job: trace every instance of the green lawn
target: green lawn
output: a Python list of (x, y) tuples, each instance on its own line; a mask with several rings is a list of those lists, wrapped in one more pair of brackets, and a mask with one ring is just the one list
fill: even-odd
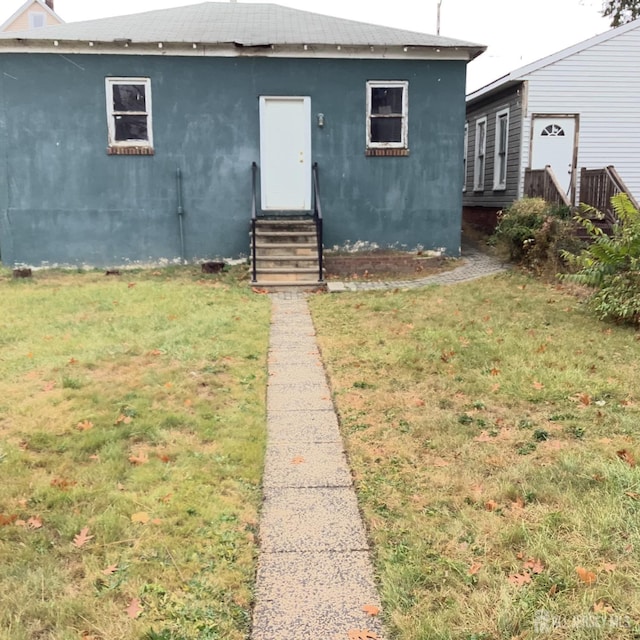
[(631, 329), (602, 324), (589, 315), (576, 291), (541, 283), (517, 274), (506, 274), (452, 287), (314, 297), (310, 302), (371, 540), (383, 599), (383, 613), (392, 637), (404, 640), (564, 638), (640, 638), (640, 472), (634, 461), (640, 460), (640, 335)]
[(264, 446), (266, 358), (270, 301), (235, 281), (233, 275), (203, 276), (193, 268), (105, 275), (37, 272), (32, 280), (13, 280), (6, 274), (0, 278), (0, 470), (0, 639), (5, 640), (112, 640), (142, 638), (161, 640), (245, 639), (249, 627), (256, 554), (255, 540)]

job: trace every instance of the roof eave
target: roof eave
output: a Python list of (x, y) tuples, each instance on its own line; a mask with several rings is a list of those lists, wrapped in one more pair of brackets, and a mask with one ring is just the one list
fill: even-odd
[(325, 57), (337, 58), (404, 59), (430, 59), (471, 61), (487, 48), (482, 46), (443, 46), (364, 44), (283, 43), (196, 42), (186, 41), (177, 42), (157, 40), (137, 41), (126, 38), (107, 40), (80, 40), (21, 38), (6, 38), (0, 38), (0, 50), (9, 53), (66, 53), (147, 55), (151, 54), (202, 55), (229, 57), (235, 56), (290, 57), (310, 58)]

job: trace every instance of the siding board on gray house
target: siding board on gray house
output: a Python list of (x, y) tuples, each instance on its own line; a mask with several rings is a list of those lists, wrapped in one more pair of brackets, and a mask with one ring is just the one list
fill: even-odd
[[(468, 140), (466, 174), (466, 190), (463, 196), (463, 204), (465, 208), (485, 207), (490, 208), (503, 208), (509, 206), (518, 196), (520, 157), (520, 145), (522, 126), (522, 85), (521, 83), (489, 98), (467, 105), (466, 118), (468, 125)], [(496, 139), (496, 114), (508, 107), (509, 114), (506, 189), (494, 190), (495, 147)], [(474, 190), (476, 122), (483, 117), (487, 118), (484, 189)]]

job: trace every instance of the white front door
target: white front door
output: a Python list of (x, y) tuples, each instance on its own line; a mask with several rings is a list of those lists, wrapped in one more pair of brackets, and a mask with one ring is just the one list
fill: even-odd
[(260, 102), (261, 206), (262, 210), (281, 211), (309, 211), (311, 207), (311, 114), (309, 97), (279, 97), (261, 96)]
[(531, 169), (542, 169), (546, 166), (550, 165), (558, 181), (568, 195), (571, 186), (574, 167), (573, 163), (575, 140), (576, 121), (574, 116), (561, 116), (557, 117), (543, 116), (534, 116), (533, 123), (531, 158)]

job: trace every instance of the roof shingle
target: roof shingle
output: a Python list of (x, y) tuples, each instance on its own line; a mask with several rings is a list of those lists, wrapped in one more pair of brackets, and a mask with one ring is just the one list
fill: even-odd
[(0, 39), (18, 39), (110, 42), (128, 40), (134, 43), (148, 43), (159, 42), (172, 43), (237, 44), (243, 46), (288, 45), (406, 46), (470, 49), (470, 59), (483, 51), (484, 47), (469, 42), (327, 16), (273, 4), (204, 2), (200, 4), (123, 16), (66, 24), (38, 29), (36, 33), (28, 31), (0, 35)]

